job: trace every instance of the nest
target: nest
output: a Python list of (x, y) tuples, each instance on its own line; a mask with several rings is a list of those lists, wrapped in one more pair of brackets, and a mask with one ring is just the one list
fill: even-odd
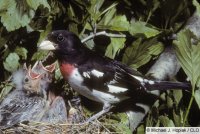
[[(116, 127), (118, 127), (119, 124), (110, 124), (104, 123), (99, 120), (95, 120), (95, 121), (89, 123), (77, 124), (67, 124), (69, 123), (63, 124), (54, 124), (39, 122), (30, 122), (26, 124), (22, 123), (21, 122), (18, 126), (6, 129), (1, 131), (4, 134), (14, 134), (18, 133), (35, 134), (41, 134), (39, 133), (46, 134), (56, 134), (54, 133), (65, 134), (69, 133), (72, 134), (98, 134), (102, 133), (109, 134), (122, 134), (124, 133), (123, 130), (122, 130), (118, 132), (115, 131)], [(102, 118), (104, 118), (103, 116)]]

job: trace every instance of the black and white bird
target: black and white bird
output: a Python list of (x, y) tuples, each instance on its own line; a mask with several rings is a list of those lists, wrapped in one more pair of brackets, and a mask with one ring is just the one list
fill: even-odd
[(121, 102), (128, 99), (135, 99), (141, 96), (137, 96), (143, 93), (145, 94), (147, 90), (152, 90), (175, 89), (190, 89), (190, 85), (187, 83), (176, 82), (164, 81), (159, 81), (151, 80), (147, 78), (137, 71), (132, 69), (125, 65), (115, 60), (99, 55), (93, 51), (88, 49), (82, 44), (80, 40), (74, 33), (63, 30), (58, 30), (52, 32), (48, 34), (47, 38), (39, 44), (39, 49), (45, 50), (49, 50), (53, 51), (59, 62), (61, 72), (64, 78), (70, 85), (70, 86), (80, 94), (94, 101), (99, 102), (103, 104), (103, 110), (98, 113), (89, 119), (88, 121), (90, 121), (97, 118), (111, 109), (113, 105)]

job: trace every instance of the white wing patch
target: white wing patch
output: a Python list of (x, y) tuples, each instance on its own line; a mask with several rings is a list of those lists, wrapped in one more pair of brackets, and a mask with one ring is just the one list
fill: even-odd
[(143, 81), (144, 83), (144, 79), (138, 76), (130, 75), (142, 83)]
[(155, 82), (151, 80), (144, 79), (144, 82), (150, 84), (151, 85), (155, 84)]
[(104, 73), (96, 70), (94, 69), (91, 71), (83, 72), (83, 76), (86, 78), (91, 78), (90, 75), (92, 75), (98, 78), (103, 77)]
[(143, 86), (146, 82), (147, 83), (151, 85), (155, 84), (155, 82), (151, 80), (145, 79), (144, 79), (141, 77), (136, 76), (132, 75), (131, 76), (140, 81)]
[(90, 78), (90, 73), (88, 72), (83, 72), (83, 76), (87, 78)]
[(108, 85), (109, 91), (111, 93), (122, 93), (128, 90), (127, 88), (120, 87), (112, 85)]
[(99, 78), (99, 77), (103, 77), (104, 73), (96, 70), (95, 69), (90, 72), (95, 76)]

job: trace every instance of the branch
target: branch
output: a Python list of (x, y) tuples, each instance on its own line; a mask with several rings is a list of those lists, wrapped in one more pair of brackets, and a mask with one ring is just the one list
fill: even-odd
[(114, 34), (108, 33), (105, 31), (101, 31), (103, 32), (97, 32), (99, 33), (92, 34), (85, 38), (80, 41), (83, 43), (95, 37), (95, 36), (104, 35), (109, 37), (118, 38), (125, 38), (126, 36), (127, 35), (119, 34)]

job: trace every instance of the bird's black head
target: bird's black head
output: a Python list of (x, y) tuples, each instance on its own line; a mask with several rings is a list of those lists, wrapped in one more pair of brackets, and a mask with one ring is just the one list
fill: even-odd
[(80, 39), (74, 33), (66, 31), (67, 30), (56, 30), (58, 31), (54, 31), (47, 35), (47, 37), (44, 41), (43, 40), (39, 46), (39, 49), (46, 50), (51, 50), (55, 52), (56, 53), (64, 55), (71, 55), (79, 53), (79, 51), (82, 46)]

